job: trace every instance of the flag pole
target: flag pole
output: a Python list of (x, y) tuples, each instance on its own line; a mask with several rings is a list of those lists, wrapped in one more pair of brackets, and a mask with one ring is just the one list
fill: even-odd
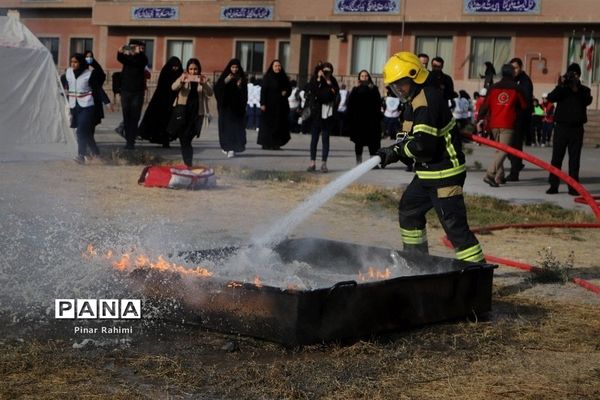
[(570, 37), (568, 41), (567, 58), (567, 62), (566, 67), (571, 64), (574, 60), (575, 52), (575, 48), (576, 32), (574, 28)]

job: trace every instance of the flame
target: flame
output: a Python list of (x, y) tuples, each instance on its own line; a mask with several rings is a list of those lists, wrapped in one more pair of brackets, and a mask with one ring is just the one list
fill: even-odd
[(383, 280), (390, 278), (391, 272), (389, 268), (385, 268), (383, 271), (373, 267), (368, 267), (367, 272), (363, 274), (363, 273), (359, 271), (358, 278), (361, 281)]
[(115, 262), (112, 262), (112, 266), (117, 269), (123, 271), (129, 268), (130, 266), (130, 255), (128, 254), (124, 254), (119, 261)]
[(88, 244), (88, 245), (85, 252), (82, 253), (83, 257), (87, 259), (90, 259), (97, 256), (97, 252), (94, 248), (92, 244)]
[(239, 282), (232, 281), (227, 284), (227, 287), (232, 288), (238, 288), (243, 286), (243, 284)]
[[(105, 254), (100, 257), (106, 261), (115, 269), (122, 271), (133, 269), (146, 269), (157, 270), (163, 272), (173, 272), (190, 276), (210, 277), (214, 274), (204, 267), (198, 266), (194, 268), (189, 268), (168, 261), (160, 254), (155, 261), (148, 256), (143, 254), (134, 255), (134, 249), (129, 253), (124, 253), (117, 259), (115, 256), (115, 252), (111, 250), (107, 250)], [(90, 244), (82, 255), (88, 259), (99, 257), (98, 251)]]
[(254, 285), (258, 287), (262, 287), (262, 282), (259, 276), (255, 276), (253, 281)]

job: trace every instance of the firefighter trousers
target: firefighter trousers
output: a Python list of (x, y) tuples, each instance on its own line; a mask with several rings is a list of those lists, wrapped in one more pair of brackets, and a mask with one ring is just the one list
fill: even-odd
[(431, 208), (435, 209), (439, 220), (448, 238), (456, 250), (456, 258), (461, 260), (477, 262), (484, 261), (482, 249), (477, 239), (468, 226), (466, 211), (462, 189), (462, 185), (443, 187), (435, 187), (423, 186), (421, 181), (416, 175), (404, 192), (399, 204), (399, 221), (404, 250), (426, 253), (428, 252), (426, 229), (426, 214)]

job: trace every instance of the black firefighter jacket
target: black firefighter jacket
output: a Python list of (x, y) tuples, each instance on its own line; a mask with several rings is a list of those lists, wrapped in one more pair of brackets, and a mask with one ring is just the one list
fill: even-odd
[(466, 174), (465, 159), (459, 134), (455, 121), (442, 94), (439, 89), (432, 85), (427, 85), (418, 91), (414, 97), (407, 105), (403, 130), (409, 132), (409, 140), (402, 145), (402, 151), (405, 156), (415, 160), (415, 171), (423, 186), (429, 186), (442, 187), (463, 184)]

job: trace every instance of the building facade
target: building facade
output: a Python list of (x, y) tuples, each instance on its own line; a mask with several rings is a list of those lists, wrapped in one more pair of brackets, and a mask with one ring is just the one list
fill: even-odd
[(474, 92), (483, 86), (484, 62), (491, 61), (499, 73), (502, 64), (514, 57), (523, 59), (525, 71), (533, 78), (536, 97), (552, 89), (570, 61), (580, 62), (584, 73), (583, 80), (592, 86), (594, 101), (592, 108), (598, 108), (598, 82), (600, 78), (600, 57), (596, 57), (595, 38), (600, 31), (600, 11), (597, 0), (576, 0), (569, 2), (557, 0), (448, 0), (433, 2), (410, 0), (248, 0), (127, 1), (113, 0), (4, 0), (0, 6), (0, 14), (17, 11), (20, 18), (52, 52), (59, 70), (66, 68), (70, 54), (91, 48), (99, 62), (109, 71), (121, 69), (116, 57), (117, 49), (131, 39), (145, 39), (151, 68), (156, 73), (170, 56), (179, 56), (184, 63), (189, 57), (201, 59), (203, 73), (217, 75), (231, 58), (238, 57), (249, 74), (261, 75), (273, 59), (279, 58), (289, 74), (304, 82), (318, 60), (328, 60), (335, 66), (335, 75), (351, 86), (356, 80), (356, 73), (364, 67), (378, 77), (387, 58), (396, 51), (410, 51), (444, 57), (444, 71), (453, 77), (456, 88)]

